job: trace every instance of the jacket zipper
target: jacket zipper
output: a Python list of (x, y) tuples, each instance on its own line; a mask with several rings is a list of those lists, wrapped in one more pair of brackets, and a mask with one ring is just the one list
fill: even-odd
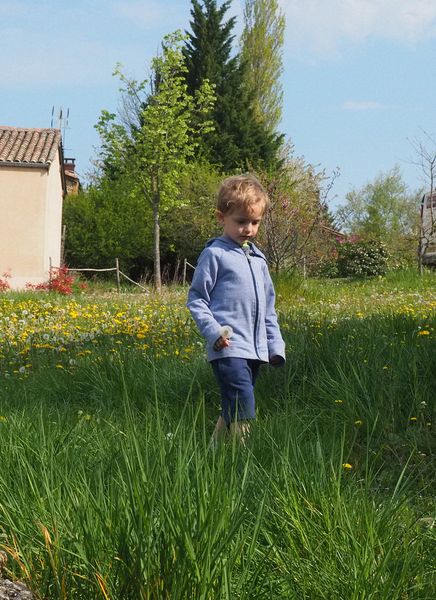
[(248, 263), (252, 278), (255, 293), (256, 305), (255, 317), (254, 332), (254, 346), (256, 354), (259, 360), (261, 360), (258, 352), (257, 343), (257, 338), (259, 314), (259, 299), (255, 276), (251, 262), (251, 259), (248, 252), (244, 252)]

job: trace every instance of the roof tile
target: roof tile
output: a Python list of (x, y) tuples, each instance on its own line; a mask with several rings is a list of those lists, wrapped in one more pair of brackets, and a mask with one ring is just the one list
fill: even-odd
[(52, 163), (55, 157), (61, 142), (61, 133), (59, 129), (49, 129), (19, 128), (4, 126), (0, 126), (0, 162), (4, 163), (46, 165)]

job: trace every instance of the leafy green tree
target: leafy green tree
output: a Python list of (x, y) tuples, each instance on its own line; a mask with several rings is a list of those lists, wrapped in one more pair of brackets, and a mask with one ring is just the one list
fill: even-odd
[(181, 181), (179, 189), (181, 204), (179, 209), (168, 214), (162, 225), (163, 254), (169, 263), (174, 265), (186, 258), (192, 265), (196, 264), (197, 259), (207, 240), (215, 235), (221, 235), (221, 229), (218, 225), (216, 217), (216, 194), (223, 175), (215, 170), (207, 163), (193, 162)]
[(140, 82), (125, 77), (119, 68), (115, 71), (124, 86), (122, 90), (127, 102), (136, 108), (136, 121), (116, 122), (116, 115), (103, 111), (97, 127), (103, 142), (103, 160), (110, 159), (111, 163), (122, 164), (132, 183), (133, 193), (140, 193), (152, 214), (153, 232), (154, 282), (156, 289), (161, 290), (160, 222), (162, 215), (179, 206), (181, 202), (178, 190), (180, 180), (194, 154), (201, 134), (207, 133), (213, 127), (207, 117), (213, 105), (214, 96), (212, 88), (207, 79), (203, 79), (201, 85), (192, 95), (187, 92), (186, 71), (182, 50), (183, 36), (177, 32), (163, 39), (162, 54), (154, 58), (151, 65), (152, 74), (151, 79)]
[(150, 211), (141, 195), (131, 193), (130, 181), (119, 178), (115, 182), (108, 179), (102, 180), (98, 186), (93, 186), (76, 196), (66, 196), (63, 208), (63, 221), (66, 226), (65, 253), (65, 261), (68, 266), (80, 268), (101, 268), (114, 267), (114, 258), (119, 258), (122, 269), (132, 277), (136, 278), (141, 276), (145, 266), (152, 265), (152, 223)]
[(270, 205), (265, 216), (259, 239), (267, 257), (276, 272), (283, 269), (306, 268), (312, 271), (321, 262), (334, 243), (334, 234), (328, 214), (327, 205), (327, 196), (336, 174), (332, 178), (326, 186), (328, 179), (323, 172), (318, 172), (302, 158), (293, 155), (292, 148), (288, 148), (280, 167), (271, 171), (259, 172), (258, 175), (268, 193)]
[(216, 0), (203, 0), (202, 6), (198, 0), (192, 0), (191, 21), (191, 30), (184, 51), (187, 68), (186, 78), (190, 94), (199, 89), (206, 78), (215, 86), (216, 100), (212, 117), (214, 126), (213, 131), (203, 137), (202, 143), (197, 154), (226, 171), (252, 166), (267, 165), (275, 160), (282, 138), (269, 131), (255, 117), (251, 93), (245, 84), (245, 67), (237, 54), (232, 54), (233, 30), (235, 23), (234, 16), (225, 22), (225, 15), (230, 6), (230, 1), (225, 2), (218, 8)]
[(245, 0), (244, 17), (244, 28), (241, 38), (241, 59), (245, 66), (245, 82), (251, 96), (255, 119), (259, 122), (264, 124), (268, 131), (275, 132), (281, 120), (283, 100), (283, 92), (280, 78), (283, 72), (282, 51), (284, 40), (285, 18), (278, 5), (277, 0)]
[(408, 259), (415, 254), (419, 213), (419, 200), (416, 194), (410, 194), (403, 180), (399, 167), (396, 166), (387, 173), (380, 173), (373, 182), (367, 184), (360, 189), (350, 191), (346, 196), (346, 203), (337, 210), (336, 217), (345, 232), (359, 236), (365, 240), (374, 239), (385, 243), (390, 253), (399, 258), (403, 257)]

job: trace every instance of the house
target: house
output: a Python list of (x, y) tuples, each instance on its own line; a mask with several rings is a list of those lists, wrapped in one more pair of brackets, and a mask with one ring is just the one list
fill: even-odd
[(80, 182), (79, 177), (75, 170), (75, 158), (64, 158), (64, 170), (66, 185), (66, 191), (68, 195), (75, 195), (79, 193), (80, 189)]
[(28, 283), (37, 284), (48, 280), (50, 267), (59, 267), (61, 256), (61, 238), (62, 204), (66, 189), (61, 133), (59, 129), (35, 129), (0, 126), (0, 276), (9, 271), (11, 275), (9, 281), (11, 288), (23, 288)]
[(424, 194), (421, 204), (421, 254), (423, 264), (434, 265), (436, 266), (436, 192)]

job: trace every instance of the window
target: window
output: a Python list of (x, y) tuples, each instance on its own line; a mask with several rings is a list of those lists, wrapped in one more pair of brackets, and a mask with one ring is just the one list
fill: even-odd
[(431, 194), (433, 195), (428, 194), (427, 196), (426, 194), (426, 208), (428, 209), (432, 208), (436, 208), (436, 193)]

